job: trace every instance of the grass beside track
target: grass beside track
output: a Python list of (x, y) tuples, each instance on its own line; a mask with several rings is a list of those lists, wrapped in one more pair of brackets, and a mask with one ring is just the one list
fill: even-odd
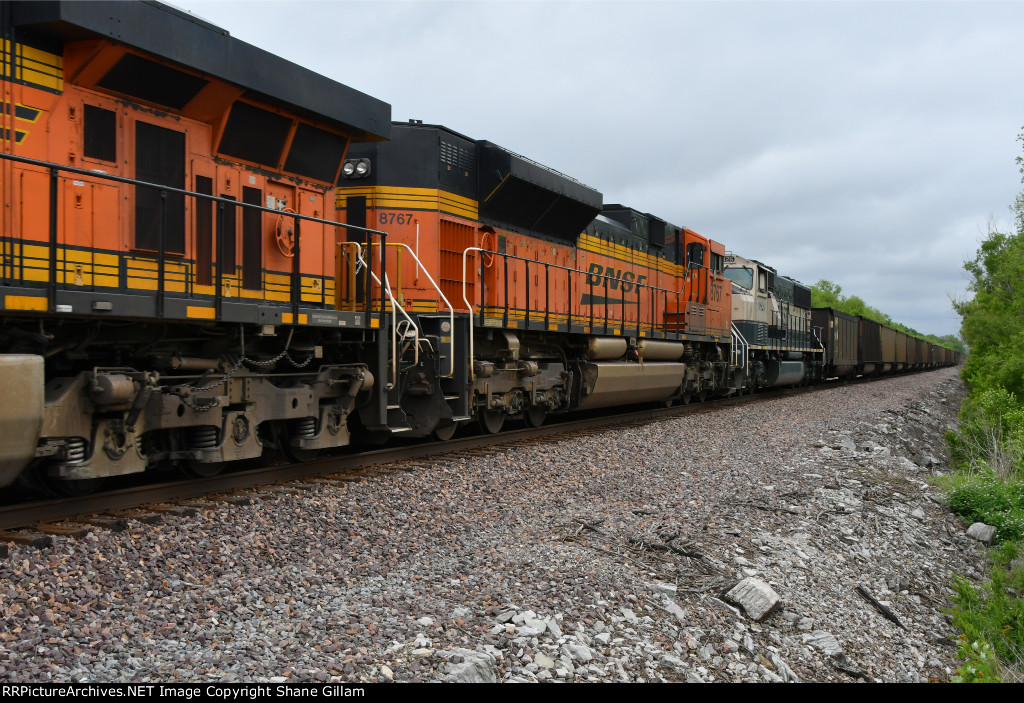
[(938, 483), (949, 491), (949, 506), (969, 523), (982, 522), (996, 527), (999, 544), (991, 549), (989, 578), (976, 586), (963, 577), (956, 577), (952, 583), (954, 607), (949, 611), (955, 625), (962, 633), (959, 642), (959, 654), (965, 660), (953, 681), (968, 683), (999, 682), (1024, 682), (1024, 542), (1020, 539), (1024, 528), (1024, 481), (1012, 476), (998, 477), (990, 472), (954, 474), (940, 479)]

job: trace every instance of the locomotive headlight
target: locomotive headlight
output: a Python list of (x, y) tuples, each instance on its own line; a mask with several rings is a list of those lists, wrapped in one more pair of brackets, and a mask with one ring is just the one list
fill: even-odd
[(371, 169), (371, 163), (369, 158), (359, 158), (357, 159), (350, 159), (345, 161), (342, 168), (342, 175), (346, 178), (364, 178), (370, 175)]

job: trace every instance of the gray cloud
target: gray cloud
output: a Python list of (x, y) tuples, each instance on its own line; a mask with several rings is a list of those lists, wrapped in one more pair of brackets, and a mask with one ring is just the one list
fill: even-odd
[(1013, 158), (1021, 151), (1015, 138), (1024, 121), (1024, 96), (1018, 86), (1024, 63), (1024, 3), (719, 2), (415, 2), (177, 2), (241, 38), (393, 104), (394, 119), (418, 118), (498, 143), (601, 189), (607, 202), (621, 202), (693, 228), (808, 284), (825, 277), (921, 332), (954, 333), (960, 325), (947, 300), (965, 289), (962, 261), (972, 257), (991, 214), (1009, 220), (1005, 209), (1022, 186)]

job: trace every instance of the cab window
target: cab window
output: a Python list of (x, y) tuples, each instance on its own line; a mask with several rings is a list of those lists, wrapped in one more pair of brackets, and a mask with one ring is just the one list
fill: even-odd
[(724, 274), (727, 279), (740, 286), (748, 290), (752, 288), (753, 282), (753, 273), (752, 269), (745, 267), (730, 267), (725, 269)]

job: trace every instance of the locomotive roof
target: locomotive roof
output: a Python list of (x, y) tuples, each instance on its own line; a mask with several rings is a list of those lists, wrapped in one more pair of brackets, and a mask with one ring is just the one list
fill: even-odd
[(418, 120), (393, 123), (390, 142), (352, 146), (349, 157), (365, 157), (378, 160), (370, 175), (359, 185), (410, 188), (439, 188), (477, 201), (480, 222), (565, 242), (573, 242), (601, 210), (602, 196), (600, 192), (566, 175), (486, 140), (476, 140), (442, 125), (426, 124)]
[(609, 218), (602, 214), (598, 214), (595, 218), (596, 221), (603, 223), (609, 226), (629, 232), (630, 228), (615, 220)]
[(107, 38), (237, 85), (260, 97), (362, 132), (365, 140), (387, 139), (390, 135), (390, 106), (386, 103), (233, 37), (225, 30), (178, 9), (154, 1), (122, 2), (108, 0), (95, 2), (51, 1), (23, 1), (11, 3), (13, 25), (34, 35), (61, 41), (70, 41)]
[(406, 121), (392, 121), (392, 125), (396, 127), (404, 127), (417, 128), (429, 130), (437, 130), (466, 140), (472, 142), (476, 142), (477, 140), (453, 129), (443, 125), (431, 123), (424, 123), (423, 120), (415, 119), (410, 119)]
[[(396, 121), (392, 122), (392, 126), (423, 129), (440, 131), (476, 143), (480, 148), (498, 150), (508, 155), (512, 160), (532, 166), (535, 171), (549, 174), (550, 178), (544, 178), (549, 186), (557, 182), (559, 188), (573, 188), (575, 196), (592, 200), (595, 193), (599, 202), (601, 194), (595, 189), (568, 175), (487, 140), (477, 140), (443, 125), (429, 123), (425, 123), (421, 120), (410, 119), (406, 122)], [(564, 184), (574, 184), (568, 186)]]

